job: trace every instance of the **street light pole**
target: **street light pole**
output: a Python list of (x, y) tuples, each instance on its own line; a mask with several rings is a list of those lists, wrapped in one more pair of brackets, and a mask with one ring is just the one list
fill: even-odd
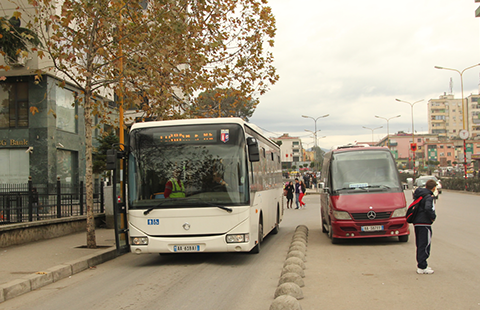
[(374, 130), (383, 128), (383, 126), (382, 126), (375, 128), (371, 129), (373, 128), (367, 128), (369, 127), (362, 126), (363, 128), (371, 130), (372, 136), (372, 144), (374, 141)]
[[(460, 71), (456, 69), (448, 68), (437, 66), (435, 66), (436, 69), (440, 69), (454, 71), (460, 74), (461, 84), (462, 107), (463, 123), (463, 130), (467, 130), (468, 133), (468, 127), (469, 129), (468, 118), (468, 106), (465, 106), (464, 98), (463, 79), (463, 73), (467, 70), (473, 68), (477, 66), (480, 66), (480, 63), (472, 66), (468, 67), (461, 71)], [(465, 189), (466, 191), (467, 189), (467, 162), (466, 141), (468, 138), (464, 139), (463, 138), (464, 159), (463, 163), (464, 167)], [(466, 124), (467, 121), (467, 126)]]
[[(424, 100), (422, 99), (417, 101), (413, 103), (412, 103), (398, 99), (394, 99), (397, 101), (406, 103), (410, 105), (411, 107), (412, 128), (412, 144), (415, 143), (414, 138), (414, 121), (413, 112), (413, 108), (415, 104), (420, 102)], [(414, 152), (412, 149), (413, 170), (413, 179), (415, 179), (415, 158), (416, 148)]]
[[(314, 120), (315, 126), (314, 136), (315, 156), (315, 161), (317, 162), (317, 127), (317, 120), (321, 118), (324, 118), (329, 116), (329, 114), (325, 114), (327, 115), (320, 116), (316, 118), (310, 116), (302, 115), (303, 118), (310, 118)], [(317, 166), (317, 170), (318, 172), (318, 168)]]
[(398, 115), (393, 117), (387, 118), (375, 115), (376, 119), (377, 118), (383, 119), (387, 121), (387, 146), (390, 151), (390, 147), (389, 132), (389, 121), (392, 119), (397, 118), (402, 116), (400, 115)]

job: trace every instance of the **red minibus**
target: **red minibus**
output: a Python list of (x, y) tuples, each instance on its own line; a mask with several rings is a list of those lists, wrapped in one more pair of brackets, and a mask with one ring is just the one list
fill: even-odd
[(398, 237), (400, 242), (407, 242), (409, 235), (409, 227), (405, 217), (407, 208), (405, 197), (394, 159), (388, 148), (382, 147), (373, 147), (358, 145), (347, 145), (349, 146), (338, 147), (325, 155), (322, 170), (320, 186), (323, 190), (321, 192), (321, 218), (322, 232), (327, 233), (333, 244), (343, 239), (382, 237)]

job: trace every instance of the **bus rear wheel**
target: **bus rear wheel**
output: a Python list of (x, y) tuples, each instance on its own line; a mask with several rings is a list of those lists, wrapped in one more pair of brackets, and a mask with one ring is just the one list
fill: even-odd
[(258, 228), (258, 241), (254, 248), (249, 252), (253, 254), (258, 254), (260, 251), (261, 246), (261, 242), (263, 238), (263, 226), (261, 222), (260, 221)]

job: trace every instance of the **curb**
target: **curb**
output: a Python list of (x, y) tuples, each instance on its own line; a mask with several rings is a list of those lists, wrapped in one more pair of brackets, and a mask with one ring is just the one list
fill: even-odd
[(57, 266), (25, 276), (19, 279), (0, 285), (0, 303), (58, 281), (105, 262), (118, 256), (116, 248), (114, 246), (109, 248)]

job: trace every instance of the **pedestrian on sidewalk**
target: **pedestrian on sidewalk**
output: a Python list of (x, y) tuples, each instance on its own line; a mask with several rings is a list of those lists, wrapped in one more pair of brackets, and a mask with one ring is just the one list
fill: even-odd
[(435, 180), (431, 179), (426, 182), (425, 188), (417, 188), (414, 193), (414, 201), (420, 197), (423, 197), (420, 204), (417, 214), (413, 220), (413, 223), (415, 231), (415, 235), (417, 267), (417, 274), (433, 274), (434, 270), (428, 266), (427, 261), (430, 255), (432, 232), (432, 225), (436, 218), (436, 215), (433, 194), (437, 185)]
[(305, 208), (305, 204), (306, 205), (302, 200), (304, 196), (306, 191), (306, 187), (304, 182), (302, 181), (300, 181), (300, 190), (299, 201), (300, 207), (301, 207)]
[(299, 200), (300, 193), (301, 191), (301, 187), (298, 178), (295, 178), (295, 182), (294, 186), (295, 196), (296, 208), (294, 209), (299, 209), (300, 205)]
[(287, 185), (285, 187), (287, 202), (287, 209), (289, 209), (293, 208), (293, 198), (295, 189), (292, 181), (289, 181)]

